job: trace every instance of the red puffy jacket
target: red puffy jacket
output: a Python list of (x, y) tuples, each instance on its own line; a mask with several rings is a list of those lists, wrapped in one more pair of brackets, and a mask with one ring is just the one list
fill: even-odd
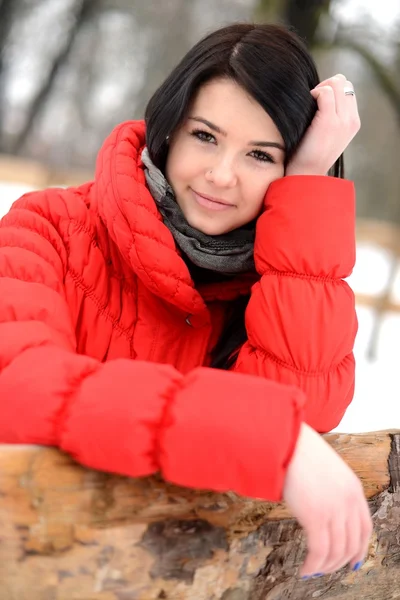
[[(286, 468), (293, 452), (302, 419), (322, 433), (337, 426), (353, 396), (354, 377), (353, 341), (357, 329), (353, 294), (342, 278), (350, 275), (355, 257), (353, 184), (328, 177), (292, 176), (273, 182), (266, 195), (267, 209), (258, 221), (254, 256), (259, 277), (240, 277), (230, 283), (206, 285), (195, 289), (187, 268), (146, 186), (140, 154), (146, 140), (143, 122), (127, 122), (116, 128), (99, 153), (95, 181), (74, 189), (51, 189), (24, 195), (0, 222), (0, 442), (51, 445), (61, 448), (89, 467), (136, 477), (160, 471), (167, 480), (185, 486), (237, 492), (244, 495), (274, 500), (281, 498)], [(252, 289), (246, 316), (248, 340), (242, 347), (232, 373), (208, 368), (211, 350), (221, 332), (228, 301)]]

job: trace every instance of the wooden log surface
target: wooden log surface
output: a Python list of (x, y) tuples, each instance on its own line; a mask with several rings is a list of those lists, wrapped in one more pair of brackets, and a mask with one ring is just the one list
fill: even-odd
[(84, 469), (58, 450), (27, 446), (0, 446), (0, 600), (211, 600), (352, 599), (383, 600), (400, 597), (400, 431), (387, 431), (364, 434), (329, 434), (326, 438), (361, 478), (374, 520), (374, 532), (366, 562), (357, 574), (345, 568), (333, 575), (307, 581), (299, 581), (298, 568), (305, 557), (305, 541), (301, 530), (284, 506), (239, 497), (232, 493), (221, 494), (180, 488), (166, 483), (159, 477), (132, 479)]

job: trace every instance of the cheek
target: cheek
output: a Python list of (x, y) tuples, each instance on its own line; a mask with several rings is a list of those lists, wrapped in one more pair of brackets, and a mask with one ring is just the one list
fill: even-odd
[(168, 180), (174, 189), (178, 189), (189, 182), (201, 172), (202, 168), (200, 157), (198, 152), (196, 152), (190, 145), (181, 144), (179, 148), (178, 145), (171, 150), (167, 160), (166, 171), (166, 175)]
[(261, 181), (254, 177), (248, 180), (246, 196), (249, 200), (248, 205), (249, 210), (255, 215), (259, 214), (262, 210), (264, 202), (265, 196), (271, 183), (284, 175), (284, 167), (274, 170), (274, 173), (270, 173), (267, 177), (263, 177)]
[(262, 211), (264, 202), (265, 194), (266, 193), (260, 193), (256, 196), (258, 197), (253, 197), (253, 201), (247, 206), (247, 210), (249, 218), (253, 219), (259, 216)]

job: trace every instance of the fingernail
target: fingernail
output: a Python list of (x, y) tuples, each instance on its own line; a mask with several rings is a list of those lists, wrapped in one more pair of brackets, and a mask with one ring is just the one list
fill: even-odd
[(302, 576), (301, 580), (302, 579), (303, 580), (307, 580), (311, 578), (311, 576)]
[(363, 564), (363, 561), (359, 561), (359, 563), (358, 561), (354, 567), (353, 566), (353, 571), (355, 572), (359, 570)]
[(325, 573), (319, 573), (315, 574), (311, 577), (316, 578), (317, 578), (325, 575), (323, 574)]

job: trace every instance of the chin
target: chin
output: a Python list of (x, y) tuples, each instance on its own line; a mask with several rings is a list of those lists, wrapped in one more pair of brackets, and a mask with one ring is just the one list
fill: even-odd
[(206, 235), (214, 236), (218, 235), (222, 235), (229, 232), (235, 229), (237, 227), (233, 226), (229, 227), (228, 225), (205, 219), (197, 218), (186, 218), (190, 226), (195, 229)]

